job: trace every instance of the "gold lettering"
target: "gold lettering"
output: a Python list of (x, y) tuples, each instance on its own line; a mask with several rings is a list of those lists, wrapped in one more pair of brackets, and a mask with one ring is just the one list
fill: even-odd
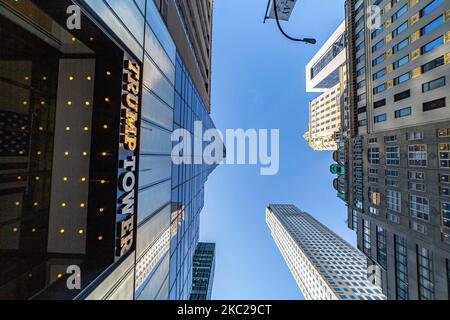
[(124, 94), (123, 97), (123, 102), (126, 107), (138, 112), (138, 106), (139, 100), (137, 96), (130, 94)]
[(129, 60), (126, 62), (127, 66), (127, 70), (133, 73), (136, 80), (140, 80), (140, 68), (138, 64), (136, 63), (134, 63), (130, 60)]

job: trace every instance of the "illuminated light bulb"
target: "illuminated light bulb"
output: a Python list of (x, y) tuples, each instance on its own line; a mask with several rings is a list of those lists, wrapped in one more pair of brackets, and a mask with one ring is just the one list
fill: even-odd
[(69, 106), (73, 105), (72, 104), (72, 101), (68, 101), (67, 104)]
[(24, 77), (25, 80), (29, 80), (29, 77), (27, 76)]
[(61, 206), (62, 208), (63, 206), (63, 208), (67, 206), (66, 203), (62, 203)]
[(32, 272), (31, 274), (30, 272), (28, 275), (29, 278), (32, 278), (33, 276)]
[(38, 156), (42, 155), (42, 153), (43, 152), (39, 151), (37, 153)]
[(39, 131), (43, 131), (44, 129), (41, 125), (39, 128)]
[(100, 208), (99, 211), (101, 213), (103, 213), (105, 211), (104, 208)]
[(80, 208), (85, 208), (85, 204), (83, 203), (81, 203), (80, 206)]
[(105, 99), (105, 102), (110, 102), (110, 99), (107, 97), (105, 97), (104, 101)]
[(33, 206), (34, 204), (34, 207), (36, 207), (38, 206), (38, 202), (34, 202)]
[(101, 180), (100, 183), (102, 184), (106, 184), (106, 180)]
[(64, 234), (65, 232), (65, 230), (64, 229), (60, 229), (60, 234)]
[(65, 156), (69, 156), (69, 152), (66, 151), (64, 154)]
[(90, 41), (94, 41), (96, 39), (94, 37), (90, 37), (89, 39)]
[(41, 101), (40, 105), (41, 103), (41, 105), (45, 105), (45, 101)]
[(18, 175), (17, 180), (22, 180), (22, 178), (23, 177), (19, 176)]
[(69, 81), (73, 81), (74, 79), (74, 77), (73, 76), (69, 76)]
[(103, 127), (103, 129), (108, 129), (108, 125), (106, 124), (104, 124)]
[(27, 101), (23, 101), (22, 103), (24, 106), (28, 105), (28, 102)]
[(18, 228), (16, 227), (15, 227), (11, 230), (15, 233), (18, 232)]
[(33, 232), (31, 233), (36, 233), (37, 229), (35, 228), (34, 227), (31, 231)]
[(98, 240), (101, 241), (103, 240), (103, 236), (101, 234), (99, 237), (98, 235)]
[(106, 158), (107, 154), (106, 152), (102, 152), (101, 154), (104, 158), (105, 156)]
[(21, 203), (20, 202), (16, 202), (15, 204), (16, 206), (20, 206)]
[(85, 176), (84, 178), (83, 176), (81, 179), (82, 182), (85, 182), (86, 180)]
[(82, 229), (81, 229), (78, 231), (79, 235), (83, 235), (84, 234), (84, 230)]
[(107, 76), (111, 76), (111, 72), (109, 71), (107, 71), (106, 74)]
[(43, 75), (42, 80), (46, 81), (48, 79), (46, 78), (48, 77), (44, 76)]
[(86, 78), (89, 82), (90, 80), (91, 82), (92, 78), (91, 76), (87, 76)]
[(74, 37), (73, 36), (71, 40), (73, 41), (71, 42), (76, 42), (76, 38)]
[(70, 131), (72, 129), (70, 127), (66, 127), (66, 131)]
[(59, 279), (63, 278), (62, 277), (62, 274), (58, 274), (57, 277)]
[(87, 156), (88, 153), (87, 152), (83, 152), (82, 154), (83, 156)]
[(34, 180), (39, 181), (40, 179), (40, 177), (38, 176), (34, 178), (36, 179)]
[(88, 101), (86, 101), (85, 104), (86, 106), (90, 106), (90, 102)]
[(63, 180), (65, 182), (69, 181), (68, 180), (68, 177), (64, 177)]
[(88, 127), (84, 127), (83, 130), (87, 132), (88, 130), (89, 132), (89, 128)]

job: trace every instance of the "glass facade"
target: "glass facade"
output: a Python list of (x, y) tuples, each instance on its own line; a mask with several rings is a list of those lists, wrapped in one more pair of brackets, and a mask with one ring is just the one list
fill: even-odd
[[(204, 131), (214, 127), (203, 100), (199, 96), (165, 21), (153, 1), (84, 0), (80, 2), (82, 28), (68, 31), (66, 27), (67, 9), (74, 2), (66, 0), (52, 2), (0, 0), (0, 96), (4, 102), (0, 108), (0, 130), (2, 137), (0, 144), (0, 200), (3, 205), (0, 214), (0, 299), (59, 298), (76, 299), (189, 299), (192, 276), (192, 259), (199, 237), (199, 216), (204, 200), (204, 183), (215, 166), (193, 165), (173, 166), (171, 159), (172, 144), (171, 135), (174, 129), (185, 128), (193, 133), (194, 120), (202, 121)], [(80, 266), (81, 289), (68, 291), (66, 287), (67, 266)]]
[(408, 268), (407, 245), (407, 240), (399, 236), (395, 236), (395, 258), (396, 278), (397, 300), (409, 300), (408, 275)]
[[(204, 185), (209, 175), (217, 165), (210, 166), (202, 162), (202, 164), (172, 164), (172, 201), (171, 224), (170, 259), (170, 299), (189, 299), (191, 293), (192, 279), (192, 262), (199, 238), (200, 214), (204, 205)], [(181, 59), (178, 54), (176, 64), (174, 129), (184, 129), (196, 139), (202, 138), (194, 135), (195, 124), (199, 122), (202, 126), (202, 132), (215, 128), (213, 123), (200, 97), (198, 92)], [(195, 159), (193, 142), (190, 152), (185, 150), (180, 156), (184, 157), (188, 156), (191, 163), (196, 163), (200, 159)], [(203, 150), (206, 145), (203, 141)], [(179, 143), (175, 141), (174, 145)]]
[(199, 243), (195, 252), (193, 264), (193, 271), (192, 292), (189, 300), (211, 300), (213, 281), (214, 277), (215, 261), (215, 243)]

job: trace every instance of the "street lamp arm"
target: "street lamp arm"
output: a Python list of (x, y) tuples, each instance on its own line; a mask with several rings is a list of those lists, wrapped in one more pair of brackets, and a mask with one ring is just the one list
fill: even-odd
[(277, 25), (281, 33), (288, 39), (293, 41), (309, 43), (310, 44), (316, 44), (316, 39), (310, 38), (301, 38), (303, 39), (298, 38), (294, 38), (288, 35), (283, 29), (280, 22), (278, 14), (277, 5), (277, 0), (273, 0), (274, 2), (274, 8)]

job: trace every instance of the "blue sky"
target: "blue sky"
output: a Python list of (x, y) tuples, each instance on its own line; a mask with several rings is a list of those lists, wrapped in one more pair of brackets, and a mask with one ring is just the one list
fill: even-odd
[(218, 129), (237, 128), (280, 129), (280, 173), (275, 176), (261, 176), (257, 166), (221, 166), (211, 175), (206, 187), (206, 201), (201, 220), (201, 240), (217, 242), (216, 268), (213, 295), (213, 299), (303, 299), (301, 294), (273, 240), (265, 221), (265, 209), (269, 203), (293, 203), (303, 210), (307, 211), (351, 243), (355, 243), (355, 234), (346, 227), (346, 207), (337, 197), (332, 185), (333, 176), (329, 172), (329, 167), (332, 163), (331, 152), (313, 152), (302, 138), (308, 124), (308, 102), (316, 95), (305, 93), (305, 66), (318, 50), (344, 19), (344, 0), (299, 0), (289, 23), (283, 26), (293, 36), (317, 38), (318, 44), (314, 46), (289, 41), (280, 34), (274, 22), (262, 23), (266, 7), (266, 0), (216, 0), (214, 17), (212, 85), (212, 116)]

